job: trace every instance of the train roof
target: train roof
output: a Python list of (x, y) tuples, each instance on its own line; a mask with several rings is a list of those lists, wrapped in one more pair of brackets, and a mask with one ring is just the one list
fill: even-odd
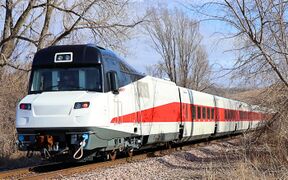
[[(52, 46), (39, 50), (35, 55), (32, 63), (32, 67), (53, 67), (85, 65), (101, 64), (103, 60), (113, 59), (120, 62), (130, 69), (128, 70), (134, 74), (143, 75), (137, 71), (118, 56), (112, 51), (96, 45), (94, 44), (79, 44), (77, 45), (60, 45)], [(67, 55), (72, 58), (67, 60), (68, 61), (63, 60), (63, 57), (59, 57), (62, 59), (59, 62), (56, 55), (63, 55), (63, 56)], [(104, 57), (110, 57), (108, 58), (102, 58)]]
[[(52, 46), (39, 50), (35, 55), (33, 60), (32, 67), (55, 66), (73, 66), (83, 64), (100, 64), (101, 62), (101, 57), (100, 59), (101, 52), (97, 46), (85, 45), (58, 45), (56, 46)], [(70, 59), (67, 60), (63, 59), (57, 59), (57, 55), (62, 55), (60, 54), (66, 55), (70, 55)]]

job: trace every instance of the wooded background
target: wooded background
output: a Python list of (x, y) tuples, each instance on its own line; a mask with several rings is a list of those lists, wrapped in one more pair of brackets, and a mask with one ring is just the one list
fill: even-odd
[[(122, 53), (128, 53), (123, 43), (137, 35), (145, 35), (150, 42), (151, 47), (160, 55), (161, 59), (155, 64), (147, 66), (147, 73), (160, 78), (168, 78), (180, 86), (231, 98), (273, 109), (276, 113), (272, 120), (268, 121), (266, 128), (259, 132), (259, 137), (266, 137), (261, 142), (267, 144), (271, 153), (271, 163), (283, 165), (287, 168), (288, 160), (287, 120), (288, 98), (288, 49), (287, 2), (280, 0), (275, 1), (269, 0), (254, 0), (250, 1), (240, 0), (226, 0), (218, 2), (208, 2), (196, 5), (188, 1), (182, 5), (186, 9), (164, 7), (159, 5), (146, 9), (146, 13), (140, 17), (131, 16), (130, 11), (133, 3), (128, 0), (73, 0), (69, 1), (57, 0), (28, 0), (24, 1), (12, 0), (1, 0), (0, 5), (1, 20), (0, 25), (0, 110), (0, 163), (9, 160), (13, 154), (18, 153), (15, 144), (16, 139), (15, 120), (15, 111), (17, 102), (27, 94), (27, 82), (31, 66), (31, 62), (36, 51), (52, 45), (69, 44), (83, 44), (92, 39), (97, 44)], [(241, 82), (237, 88), (219, 87), (214, 80), (217, 74), (208, 58), (207, 50), (202, 42), (203, 38), (200, 31), (201, 21), (218, 21), (234, 30), (228, 34), (223, 34), (223, 38), (235, 41), (235, 46), (230, 49), (238, 55), (232, 60), (234, 65), (229, 70), (230, 76), (226, 80)], [(192, 19), (188, 12), (201, 14), (202, 19)], [(254, 143), (256, 134), (249, 141)], [(249, 86), (253, 82), (254, 86)], [(241, 87), (245, 83), (245, 88)]]

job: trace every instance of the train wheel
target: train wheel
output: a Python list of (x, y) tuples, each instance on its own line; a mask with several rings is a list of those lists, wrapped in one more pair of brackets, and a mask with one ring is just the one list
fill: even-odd
[(133, 154), (133, 149), (131, 148), (130, 150), (130, 148), (126, 150), (128, 157), (126, 159), (127, 162), (132, 162)]
[(114, 150), (110, 152), (109, 155), (109, 156), (112, 161), (116, 160), (116, 155), (118, 153)]
[(173, 151), (172, 148), (172, 143), (171, 142), (167, 142), (165, 146), (166, 148), (166, 150), (164, 150), (164, 153), (171, 153)]
[(131, 158), (133, 155), (133, 149), (129, 149), (128, 152), (129, 157)]

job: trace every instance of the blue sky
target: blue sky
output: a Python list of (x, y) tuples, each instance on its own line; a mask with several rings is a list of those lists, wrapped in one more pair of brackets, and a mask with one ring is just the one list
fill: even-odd
[[(217, 32), (225, 33), (229, 33), (230, 29), (225, 24), (215, 21), (202, 21), (200, 24), (200, 32), (203, 37), (202, 43), (205, 47), (208, 54), (209, 63), (214, 65), (215, 70), (219, 69), (220, 65), (224, 67), (232, 67), (235, 57), (234, 53), (228, 51), (233, 48), (233, 40), (220, 40), (224, 37)], [(126, 46), (129, 50), (128, 54), (125, 57), (126, 61), (134, 67), (139, 71), (145, 73), (145, 66), (157, 63), (161, 59), (155, 50), (151, 47), (152, 43), (147, 36), (140, 32), (136, 37), (126, 43)], [(172, 8), (176, 7), (181, 9), (187, 13), (187, 15), (194, 19), (198, 20), (202, 20), (204, 18), (183, 6), (184, 4), (188, 6), (190, 5), (184, 0), (134, 0), (134, 10), (138, 16), (144, 13), (147, 7), (156, 6), (159, 4)], [(198, 5), (206, 1), (190, 1), (189, 3), (194, 5)], [(214, 13), (215, 9), (209, 9), (209, 13)]]

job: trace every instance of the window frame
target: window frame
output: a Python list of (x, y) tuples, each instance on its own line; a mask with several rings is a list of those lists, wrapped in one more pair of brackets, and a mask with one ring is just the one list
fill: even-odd
[[(197, 106), (197, 119), (200, 120), (202, 119), (202, 108), (199, 106)], [(199, 110), (200, 110), (200, 111), (199, 112)]]
[[(52, 67), (48, 66), (38, 67), (33, 67), (32, 71), (31, 71), (29, 79), (28, 94), (38, 94), (44, 92), (53, 92), (72, 91), (87, 91), (100, 92), (104, 92), (104, 87), (103, 85), (104, 81), (102, 73), (103, 73), (102, 70), (103, 72), (101, 65), (88, 66), (84, 65), (86, 66), (67, 66), (67, 67), (62, 66)], [(101, 90), (91, 89), (86, 89), (88, 88), (82, 89), (76, 89), (58, 90), (32, 90), (33, 82), (35, 71), (44, 70), (51, 70), (51, 74), (53, 70), (61, 69), (62, 70), (69, 69), (73, 70), (73, 69), (77, 70), (77, 68), (79, 73), (82, 67), (84, 69), (87, 68), (94, 68), (98, 70), (99, 72), (99, 78), (101, 86)], [(78, 77), (78, 84), (79, 82), (79, 78), (80, 74)]]

